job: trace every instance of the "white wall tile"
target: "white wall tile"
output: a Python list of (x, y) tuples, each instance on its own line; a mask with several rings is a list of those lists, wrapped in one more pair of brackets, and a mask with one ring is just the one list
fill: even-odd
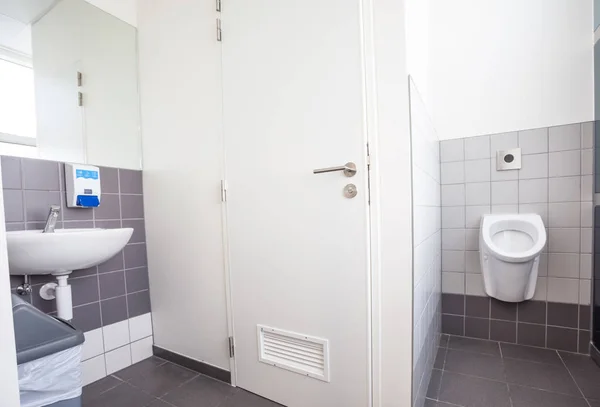
[(465, 205), (465, 184), (454, 184), (452, 185), (441, 185), (441, 192), (442, 206), (460, 206)]
[(569, 202), (565, 203), (549, 203), (549, 221), (548, 226), (551, 228), (571, 228), (580, 227), (581, 219), (581, 204), (578, 202)]
[(101, 355), (88, 360), (81, 362), (82, 370), (82, 383), (84, 386), (106, 377), (105, 356)]
[(548, 177), (548, 154), (544, 153), (545, 154), (526, 155), (522, 156), (522, 166), (518, 173), (519, 179), (529, 179), (544, 178)]
[(491, 209), (491, 213), (494, 214), (518, 214), (519, 212), (519, 206), (516, 204), (511, 204), (509, 205), (492, 205)]
[(594, 195), (593, 175), (585, 175), (581, 177), (581, 187), (580, 200), (583, 202), (592, 202)]
[(465, 251), (465, 269), (467, 273), (481, 273), (481, 268), (480, 255), (479, 251)]
[(480, 228), (482, 216), (491, 213), (491, 206), (487, 205), (488, 206), (466, 206), (466, 227), (471, 229)]
[(579, 294), (579, 304), (584, 305), (590, 305), (591, 301), (591, 280), (580, 280), (579, 283), (580, 283)]
[(479, 239), (480, 229), (466, 229), (465, 249), (467, 250), (478, 251), (479, 249)]
[(464, 162), (460, 161), (461, 162), (457, 162), (441, 163), (441, 178), (442, 184), (456, 184), (464, 182)]
[(465, 273), (446, 272), (442, 272), (442, 293), (461, 294), (465, 293)]
[(499, 182), (491, 182), (492, 188), (491, 187), (492, 199), (492, 205), (497, 205), (518, 204), (518, 181), (503, 181)]
[(548, 202), (548, 179), (535, 179), (531, 180), (519, 180), (519, 204), (540, 203), (544, 203)]
[(442, 228), (456, 228), (465, 229), (465, 206), (459, 206), (457, 207), (442, 207)]
[(483, 275), (479, 274), (466, 274), (466, 295), (482, 296), (486, 296), (484, 289)]
[(594, 170), (594, 155), (593, 157), (594, 150), (590, 149), (586, 150), (581, 150), (581, 175), (592, 175)]
[(455, 229), (443, 229), (442, 232), (442, 250), (465, 250), (465, 230)]
[(547, 276), (548, 274), (548, 253), (541, 253), (540, 256), (540, 260), (538, 268), (538, 276)]
[(92, 358), (102, 354), (105, 352), (104, 347), (103, 334), (102, 327), (94, 330), (90, 331), (84, 333), (85, 341), (83, 345), (82, 360), (84, 361)]
[(577, 150), (581, 148), (581, 125), (579, 124), (572, 124), (553, 127), (549, 127), (549, 151)]
[(582, 136), (581, 149), (590, 149), (594, 148), (594, 122), (586, 122), (582, 124)]
[(497, 151), (504, 151), (510, 149), (518, 148), (519, 145), (518, 140), (518, 132), (510, 132), (508, 133), (503, 133), (491, 135), (491, 140), (490, 144), (491, 148), (491, 156), (495, 158)]
[(489, 182), (485, 182), (481, 183), (466, 183), (466, 205), (489, 205), (491, 202), (491, 186)]
[(106, 370), (109, 375), (125, 368), (132, 364), (131, 353), (131, 348), (129, 344), (127, 345), (109, 352), (105, 353)]
[(451, 251), (443, 250), (442, 253), (442, 270), (449, 272), (465, 272), (465, 251)]
[(130, 338), (131, 342), (133, 342), (147, 337), (153, 335), (152, 326), (151, 313), (148, 313), (129, 319), (129, 324)]
[(107, 352), (118, 348), (130, 343), (129, 322), (126, 320), (117, 323), (105, 326), (102, 328), (103, 332), (105, 352)]
[(580, 271), (579, 278), (586, 279), (591, 279), (592, 277), (593, 264), (592, 259), (592, 254), (581, 254), (580, 257)]
[(534, 294), (533, 300), (544, 301), (546, 301), (547, 297), (547, 277), (538, 277), (536, 288)]
[(151, 336), (132, 343), (131, 344), (131, 356), (133, 364), (137, 363), (149, 358), (153, 355), (152, 349), (153, 343), (153, 337)]
[(491, 178), (490, 159), (480, 159), (478, 160), (473, 160), (465, 161), (465, 182), (469, 183), (476, 182), (489, 182)]
[(580, 229), (549, 229), (548, 243), (549, 252), (554, 253), (579, 253), (580, 245)]
[(548, 226), (548, 203), (539, 203), (535, 204), (519, 204), (519, 213), (523, 214), (527, 214), (532, 213), (537, 214), (541, 217), (543, 222), (545, 226)]
[(579, 278), (579, 253), (548, 253), (548, 276), (552, 277), (575, 278)]
[(490, 136), (480, 136), (478, 137), (470, 137), (464, 139), (465, 143), (465, 159), (469, 160), (485, 158), (490, 158)]
[(551, 178), (548, 180), (549, 184), (549, 202), (576, 202), (580, 201), (581, 192), (580, 187), (581, 177), (577, 176), (578, 177), (571, 177)]
[(593, 229), (591, 228), (581, 228), (581, 253), (587, 253), (589, 254), (593, 252)]
[(441, 162), (464, 161), (464, 139), (456, 139), (454, 140), (446, 140), (440, 142), (440, 154)]
[(553, 302), (577, 304), (579, 301), (579, 279), (574, 279), (560, 278), (548, 277), (548, 295), (547, 300)]
[(581, 155), (579, 150), (553, 152), (549, 153), (549, 177), (560, 177), (580, 175), (581, 165)]
[(581, 202), (581, 227), (593, 227), (593, 206), (592, 202)]
[(519, 146), (521, 149), (523, 155), (529, 154), (533, 154), (544, 153), (548, 152), (548, 132), (547, 128), (542, 128), (538, 129), (519, 131)]

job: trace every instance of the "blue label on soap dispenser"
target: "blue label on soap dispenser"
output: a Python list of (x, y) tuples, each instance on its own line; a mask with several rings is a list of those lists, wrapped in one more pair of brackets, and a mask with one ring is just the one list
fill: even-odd
[(76, 172), (76, 178), (92, 179), (97, 180), (99, 177), (98, 171), (87, 170), (77, 169)]

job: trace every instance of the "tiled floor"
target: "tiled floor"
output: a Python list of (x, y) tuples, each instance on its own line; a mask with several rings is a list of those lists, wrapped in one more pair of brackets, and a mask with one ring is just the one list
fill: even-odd
[(427, 396), (426, 407), (449, 407), (453, 406), (476, 407), (600, 407), (600, 368), (587, 356), (544, 349), (444, 335), (439, 348)]
[(235, 388), (164, 360), (153, 357), (116, 373), (85, 387), (83, 391), (83, 407), (236, 407), (276, 407), (280, 405), (240, 389)]

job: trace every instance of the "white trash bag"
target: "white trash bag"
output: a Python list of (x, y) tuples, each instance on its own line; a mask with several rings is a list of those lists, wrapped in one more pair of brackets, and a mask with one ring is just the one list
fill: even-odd
[(47, 406), (60, 401), (76, 398), (82, 394), (82, 377), (81, 368), (82, 344), (70, 349), (19, 365), (18, 372), (21, 407), (38, 407)]

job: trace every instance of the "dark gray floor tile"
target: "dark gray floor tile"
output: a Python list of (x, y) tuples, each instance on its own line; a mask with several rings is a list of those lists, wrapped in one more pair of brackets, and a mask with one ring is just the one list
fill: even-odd
[(514, 384), (575, 396), (580, 396), (580, 392), (565, 366), (555, 365), (550, 365), (513, 359), (505, 359), (504, 363), (506, 375), (506, 382)]
[(587, 400), (591, 407), (600, 407), (600, 400), (593, 400), (589, 399)]
[(427, 399), (426, 398), (424, 405), (424, 407), (437, 407), (437, 402), (435, 400)]
[(437, 351), (436, 358), (434, 364), (434, 368), (437, 369), (443, 369), (447, 349), (445, 348), (440, 347)]
[(149, 405), (155, 398), (132, 386), (126, 383), (122, 383), (122, 384), (109, 391), (103, 393), (99, 396), (91, 401), (86, 403), (84, 407), (144, 407)]
[(497, 357), (483, 354), (459, 351), (460, 350), (449, 349), (446, 358), (444, 369), (446, 371), (495, 380), (504, 381), (504, 372), (502, 359)]
[(568, 369), (587, 370), (593, 373), (600, 371), (600, 367), (592, 360), (590, 356), (571, 353), (565, 352), (559, 352), (559, 354)]
[(439, 396), (440, 401), (467, 407), (510, 407), (510, 402), (507, 384), (495, 381), (467, 376), (449, 372), (444, 372), (441, 386)]
[(198, 374), (192, 371), (170, 363), (167, 363), (154, 369), (150, 369), (146, 372), (130, 379), (129, 383), (152, 395), (158, 397), (162, 396), (191, 379), (198, 375)]
[(240, 390), (218, 407), (273, 407), (282, 406), (279, 404), (261, 397), (243, 390)]
[(497, 342), (453, 336), (449, 339), (448, 348), (469, 352), (479, 353), (496, 356), (500, 356), (500, 351), (499, 346)]
[(505, 358), (520, 359), (534, 362), (561, 365), (563, 364), (556, 351), (552, 350), (532, 347), (526, 346), (502, 343), (500, 345), (502, 352), (502, 356)]
[(219, 405), (238, 391), (238, 389), (216, 380), (203, 376), (198, 377), (175, 389), (163, 396), (162, 399), (178, 407), (215, 407)]
[(84, 404), (89, 403), (103, 393), (112, 389), (123, 383), (122, 381), (112, 376), (107, 376), (107, 377), (88, 385), (84, 387), (82, 392)]
[(514, 385), (510, 385), (511, 396), (513, 407), (587, 407), (587, 403), (583, 398), (579, 398), (553, 393), (541, 390), (533, 389)]
[(152, 370), (168, 362), (164, 360), (153, 356), (140, 362), (115, 373), (114, 376), (118, 377), (119, 379), (127, 381), (134, 378), (148, 374)]
[[(173, 407), (173, 405), (166, 402), (162, 400), (158, 399), (155, 400), (155, 401), (151, 403), (148, 407)], [(83, 406), (85, 407), (85, 405)]]
[(449, 339), (450, 338), (449, 335), (442, 334), (440, 338), (440, 342), (439, 346), (442, 347), (447, 347)]
[(441, 382), (442, 375), (442, 371), (441, 370), (433, 369), (432, 373), (428, 388), (426, 397), (434, 399), (437, 399)]
[(575, 381), (581, 390), (584, 396), (591, 399), (600, 400), (600, 371), (595, 372), (588, 370), (581, 370), (571, 369), (569, 370)]

